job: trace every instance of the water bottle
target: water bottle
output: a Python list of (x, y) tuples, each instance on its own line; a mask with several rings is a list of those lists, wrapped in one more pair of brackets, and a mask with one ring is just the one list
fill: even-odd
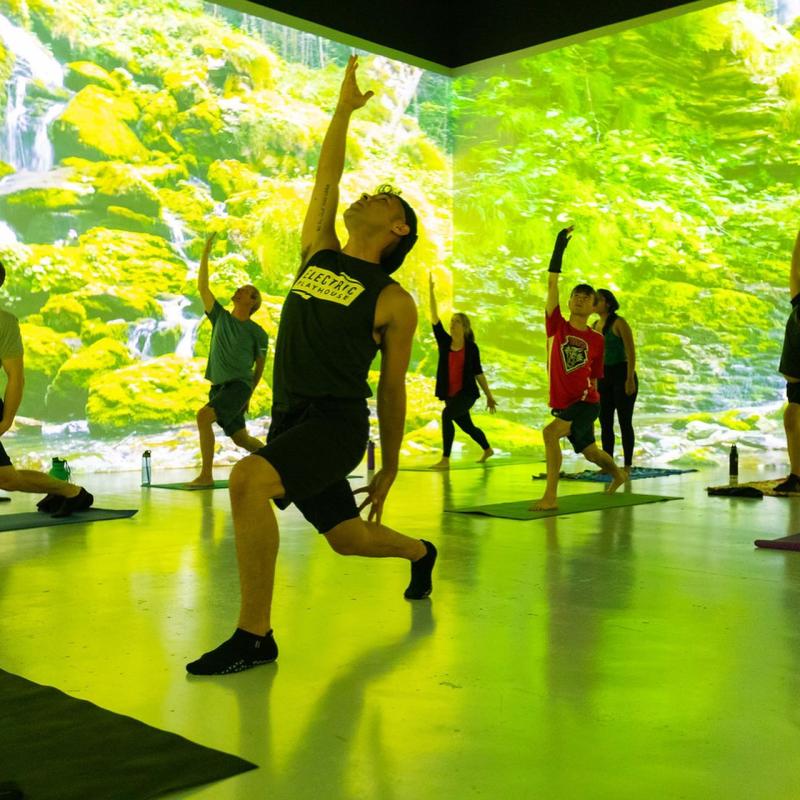
[(142, 454), (141, 473), (141, 485), (146, 486), (150, 486), (151, 482), (151, 450), (147, 450)]
[(367, 471), (375, 471), (375, 444), (373, 440), (369, 440), (367, 450)]
[(732, 478), (738, 478), (738, 452), (736, 444), (733, 444), (730, 449), (729, 458), (729, 476)]
[(64, 481), (68, 481), (71, 475), (71, 471), (67, 461), (58, 457), (53, 457), (52, 460), (51, 467), (48, 473), (53, 478)]

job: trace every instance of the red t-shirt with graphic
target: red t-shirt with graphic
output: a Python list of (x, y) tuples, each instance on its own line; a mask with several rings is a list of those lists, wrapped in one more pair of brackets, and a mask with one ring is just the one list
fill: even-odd
[(580, 330), (573, 327), (564, 318), (558, 305), (546, 320), (546, 330), (548, 338), (548, 365), (550, 392), (550, 406), (555, 409), (563, 409), (579, 401), (594, 403), (599, 403), (599, 394), (592, 384), (593, 380), (603, 377), (604, 338), (601, 334), (591, 329)]

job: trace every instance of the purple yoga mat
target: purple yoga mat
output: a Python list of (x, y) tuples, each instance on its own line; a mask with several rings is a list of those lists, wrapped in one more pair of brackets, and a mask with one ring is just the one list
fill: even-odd
[(772, 540), (759, 539), (754, 541), (755, 547), (775, 549), (800, 551), (800, 533)]

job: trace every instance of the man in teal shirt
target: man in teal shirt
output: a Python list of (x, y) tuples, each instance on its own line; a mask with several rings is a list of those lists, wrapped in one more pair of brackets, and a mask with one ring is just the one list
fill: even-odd
[(213, 326), (211, 344), (205, 376), (212, 384), (209, 393), (209, 402), (198, 411), (197, 416), (201, 455), (201, 472), (188, 486), (213, 486), (213, 460), (215, 440), (213, 423), (217, 422), (226, 434), (239, 446), (253, 453), (262, 448), (265, 444), (247, 433), (244, 415), (251, 396), (263, 374), (268, 344), (268, 334), (250, 318), (261, 305), (261, 295), (253, 285), (246, 285), (237, 289), (233, 296), (233, 308), (231, 312), (223, 308), (209, 289), (208, 272), (208, 259), (216, 233), (207, 238), (198, 273), (198, 289), (205, 311)]

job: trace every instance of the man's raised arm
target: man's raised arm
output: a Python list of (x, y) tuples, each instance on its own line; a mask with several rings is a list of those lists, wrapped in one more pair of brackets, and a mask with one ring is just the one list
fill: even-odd
[(354, 55), (349, 59), (340, 91), (338, 103), (321, 148), (314, 187), (302, 229), (301, 240), (301, 257), (303, 265), (310, 256), (320, 249), (341, 249), (335, 230), (335, 221), (339, 196), (339, 184), (344, 167), (347, 131), (352, 112), (364, 106), (373, 95), (372, 90), (362, 94), (357, 84), (356, 76), (358, 57)]
[(209, 284), (208, 264), (209, 256), (216, 233), (211, 233), (207, 238), (203, 253), (201, 257), (197, 280), (197, 286), (203, 305), (205, 312), (210, 312), (216, 301), (214, 294), (210, 291)]
[(549, 266), (548, 279), (548, 290), (546, 304), (546, 314), (548, 318), (559, 304), (559, 300), (558, 283), (562, 265), (563, 254), (571, 237), (574, 226), (563, 229), (558, 234)]

